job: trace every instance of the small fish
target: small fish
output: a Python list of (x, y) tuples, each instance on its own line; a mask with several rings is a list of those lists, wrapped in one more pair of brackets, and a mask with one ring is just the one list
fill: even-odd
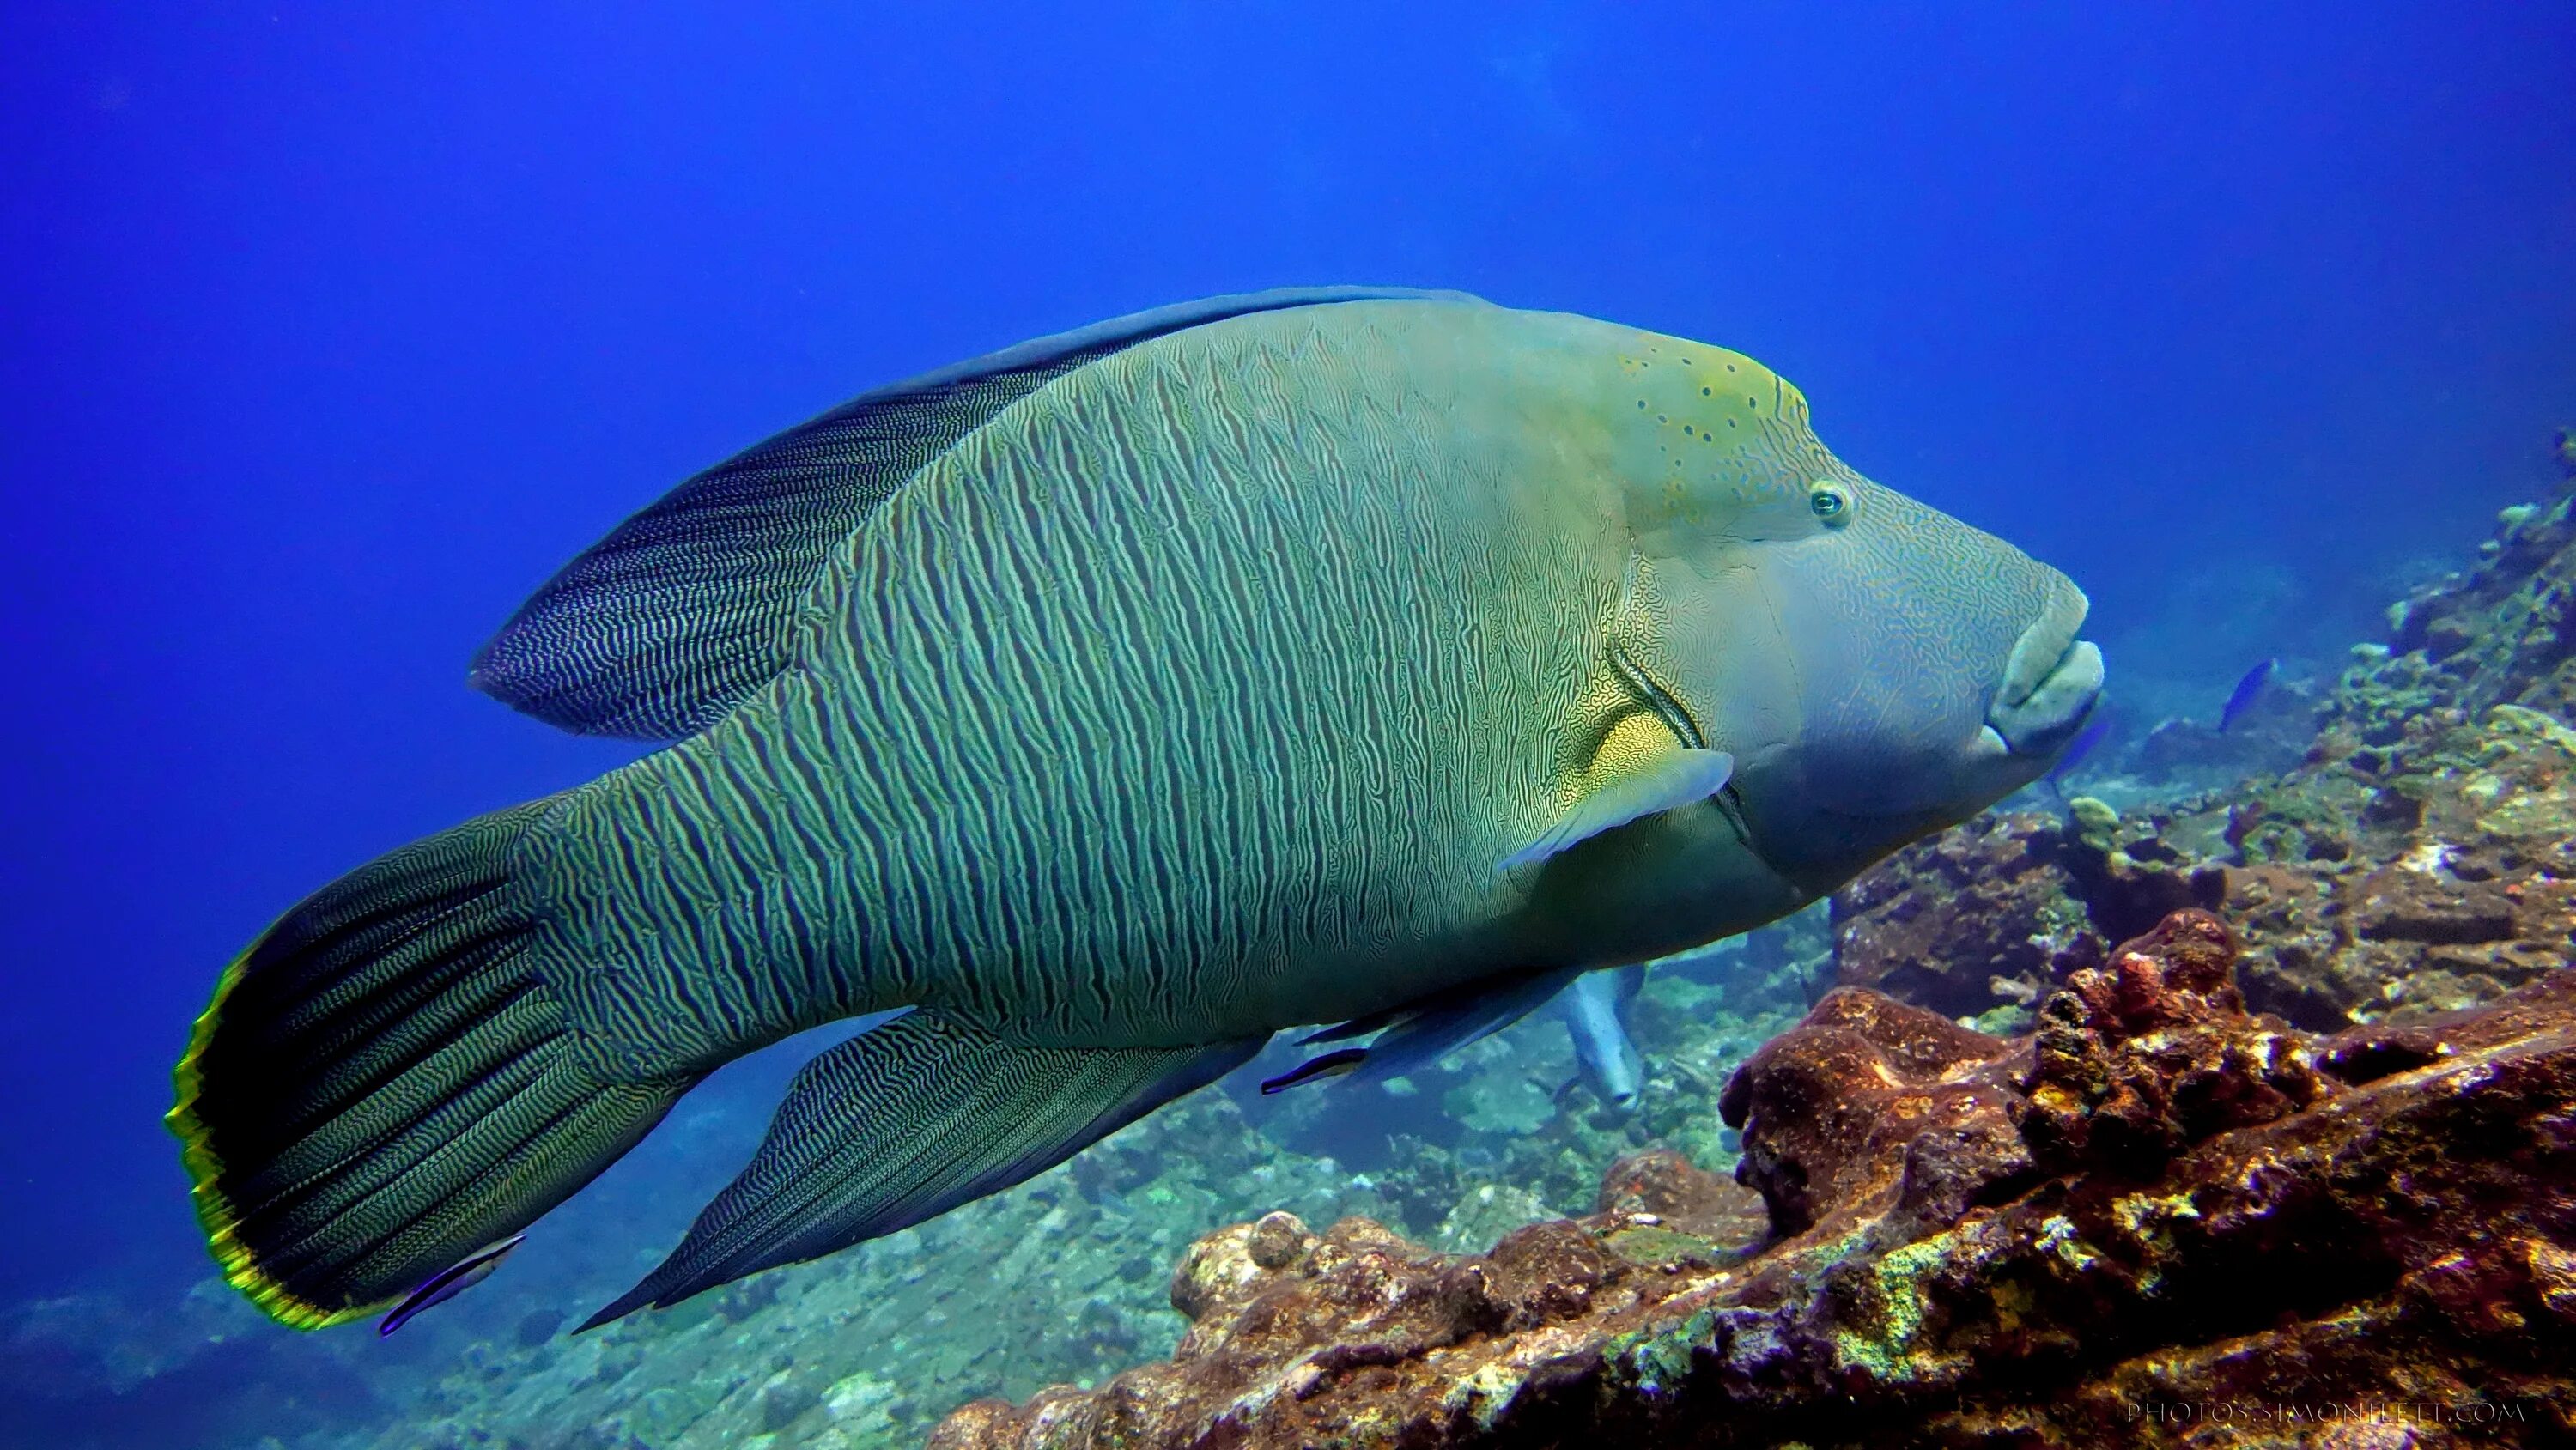
[(527, 1236), (522, 1231), (474, 1253), (425, 1280), (389, 1312), (379, 1326), (379, 1337), (390, 1335), (421, 1312), (445, 1302), (489, 1277), (499, 1265)]
[(2218, 728), (2221, 733), (2229, 731), (2259, 700), (2278, 669), (2279, 661), (2275, 658), (2267, 658), (2250, 669), (2235, 686), (2222, 708)]
[(1263, 1081), (1260, 1091), (1265, 1095), (1272, 1095), (1303, 1083), (1352, 1072), (1368, 1058), (1368, 1050), (1359, 1048), (1344, 1048), (1311, 1059), (1285, 1074)]
[(1557, 998), (1578, 1064), (1578, 1080), (1588, 1083), (1603, 1106), (1621, 1115), (1634, 1111), (1642, 1098), (1644, 1063), (1630, 1036), (1626, 1020), (1629, 1008), (1642, 988), (1647, 970), (1641, 965), (1592, 972), (1579, 977)]

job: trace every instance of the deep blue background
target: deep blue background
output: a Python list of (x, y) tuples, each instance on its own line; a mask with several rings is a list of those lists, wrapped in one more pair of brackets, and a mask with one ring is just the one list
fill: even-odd
[(2007, 6), (1122, 4), (875, 20), (876, 7), (594, 6), (78, 5), (17, 2), (0, 21), (0, 618), (8, 649), (0, 820), (0, 1296), (106, 1280), (142, 1296), (204, 1272), (162, 1112), (169, 1067), (222, 962), (275, 912), (340, 869), (466, 815), (577, 781), (619, 752), (559, 737), (463, 689), (468, 653), (553, 566), (687, 472), (880, 380), (1101, 316), (1208, 292), (1345, 279), (1451, 286), (1727, 343), (1803, 385), (1825, 438), (1862, 470), (2010, 536), (2079, 576), (2114, 631), (2260, 566), (2386, 598), (2379, 579), (2419, 552), (2465, 555), (2492, 509), (2536, 490), (2548, 427), (2576, 419), (2576, 50), (2562, 5)]

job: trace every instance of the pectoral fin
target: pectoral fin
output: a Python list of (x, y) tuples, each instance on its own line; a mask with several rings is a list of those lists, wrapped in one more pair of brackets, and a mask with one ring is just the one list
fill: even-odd
[(1684, 747), (1654, 714), (1642, 712), (1624, 717), (1603, 742), (1585, 776), (1578, 799), (1539, 837), (1503, 859), (1496, 869), (1505, 871), (1545, 860), (1586, 839), (1648, 816), (1706, 799), (1724, 787), (1732, 775), (1733, 757), (1726, 752)]
[(946, 1011), (917, 1010), (824, 1052), (796, 1075), (763, 1143), (742, 1173), (704, 1209), (680, 1246), (648, 1278), (583, 1324), (586, 1330), (650, 1305), (666, 1306), (762, 1269), (807, 1260), (905, 1227), (1025, 1180), (1161, 1105), (1215, 1079), (1257, 1053), (1267, 1037), (1182, 1047), (1078, 1048), (1017, 1045)]

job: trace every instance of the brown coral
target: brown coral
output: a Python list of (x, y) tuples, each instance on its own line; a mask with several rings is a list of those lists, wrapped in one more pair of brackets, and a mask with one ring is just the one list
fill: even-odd
[(2150, 934), (2120, 948), (2104, 968), (2078, 970), (2042, 1010), (2032, 1066), (2022, 1080), (2021, 1131), (2043, 1163), (2060, 1172), (2084, 1165), (2108, 1173), (2152, 1173), (2179, 1148), (2219, 1131), (2268, 1122), (2311, 1104), (2326, 1091), (2304, 1040), (2276, 1018), (2249, 1018), (2231, 969), (2238, 943), (2224, 922), (2205, 911), (2177, 911)]
[(1744, 1066), (1725, 1096), (1748, 1146), (1743, 1175), (1771, 1201), (1771, 1238), (1755, 1247), (1698, 1232), (1741, 1220), (1719, 1182), (1663, 1154), (1615, 1165), (1593, 1218), (1524, 1228), (1481, 1257), (1429, 1255), (1357, 1220), (1312, 1237), (1281, 1214), (1209, 1236), (1184, 1267), (1197, 1320), (1175, 1360), (1126, 1372), (1100, 1391), (1051, 1390), (1019, 1408), (985, 1401), (952, 1416), (932, 1443), (953, 1450), (1035, 1447), (1645, 1443), (1935, 1446), (2460, 1445), (2576, 1436), (2568, 1337), (2576, 1310), (2576, 973), (2556, 972), (2490, 1007), (2322, 1040), (2247, 1014), (2229, 970), (2235, 940), (2215, 917), (2180, 912), (2050, 998), (2040, 1038), (2004, 1043), (1868, 992), (1841, 990)]
[(1978, 1071), (2006, 1054), (2007, 1044), (1873, 992), (1842, 987), (1827, 995), (1799, 1026), (1766, 1044), (1732, 1076), (1719, 1102), (1722, 1119), (1744, 1132), (1738, 1179), (1762, 1194), (1776, 1234), (1800, 1234), (1830, 1216), (1884, 1208), (1893, 1193), (1910, 1209), (1950, 1216), (2031, 1166), (2015, 1134), (2009, 1072)]

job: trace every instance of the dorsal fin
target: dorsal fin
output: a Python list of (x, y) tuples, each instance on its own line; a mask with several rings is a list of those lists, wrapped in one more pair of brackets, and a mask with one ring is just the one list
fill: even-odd
[(793, 614), (832, 550), (916, 471), (1019, 398), (1102, 356), (1178, 331), (1230, 317), (1294, 307), (1373, 299), (1471, 300), (1458, 293), (1330, 286), (1222, 296), (1147, 311), (1033, 341), (875, 390), (698, 474), (623, 523), (544, 584), (478, 654), (468, 677), (475, 689), (574, 733), (645, 739), (678, 739), (711, 725), (788, 664)]

